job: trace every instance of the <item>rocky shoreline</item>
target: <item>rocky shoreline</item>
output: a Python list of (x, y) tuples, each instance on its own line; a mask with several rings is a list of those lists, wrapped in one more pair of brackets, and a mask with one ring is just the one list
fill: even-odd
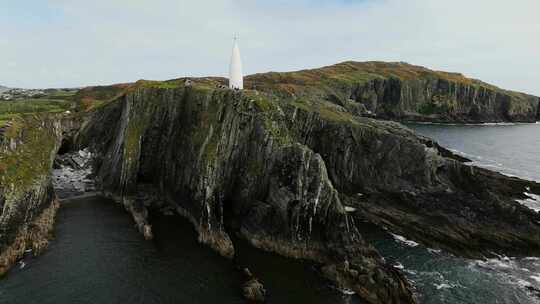
[[(199, 239), (225, 256), (232, 257), (235, 252), (228, 233), (240, 236), (256, 247), (291, 257), (319, 262), (324, 274), (342, 288), (351, 289), (371, 303), (398, 303), (414, 301), (403, 276), (383, 260), (355, 229), (354, 221), (367, 220), (418, 241), (439, 247), (464, 256), (482, 256), (488, 251), (515, 252), (526, 249), (538, 253), (536, 247), (540, 242), (535, 233), (538, 215), (514, 202), (528, 189), (540, 191), (536, 183), (503, 177), (486, 170), (465, 165), (466, 160), (397, 124), (359, 116), (324, 100), (315, 100), (309, 105), (255, 92), (236, 93), (202, 81), (176, 89), (140, 88), (90, 116), (79, 134), (77, 145), (91, 148), (100, 157), (97, 176), (106, 190), (116, 194), (118, 201), (135, 200), (140, 182), (153, 184), (156, 192), (171, 208), (191, 220), (199, 233)], [(489, 210), (489, 204), (496, 208), (488, 216), (504, 225), (506, 235), (503, 242), (482, 242), (485, 246), (464, 249), (465, 244), (498, 239), (496, 234), (477, 234), (484, 222), (474, 224), (480, 214)], [(446, 225), (438, 230), (432, 229), (431, 221), (442, 216), (448, 217), (450, 221), (469, 222), (470, 234), (459, 234)], [(462, 207), (446, 209), (428, 202), (440, 197), (458, 201)], [(469, 183), (482, 183), (486, 189), (480, 190), (467, 187)], [(517, 218), (524, 220), (523, 228), (511, 223)], [(470, 209), (478, 204), (487, 206), (478, 210)], [(409, 226), (425, 232), (417, 235)], [(399, 221), (410, 217), (413, 222)], [(157, 208), (150, 203), (144, 208)], [(94, 138), (105, 138), (97, 143)]]
[(25, 253), (30, 252), (35, 256), (39, 255), (47, 248), (49, 240), (52, 238), (56, 213), (59, 207), (59, 202), (55, 199), (51, 205), (44, 210), (42, 212), (38, 217), (30, 222), (27, 226), (23, 227), (18, 231), (14, 240), (11, 244), (3, 249), (0, 254), (0, 277), (6, 274), (11, 266), (21, 258)]
[[(187, 218), (195, 227), (200, 241), (227, 258), (235, 257), (233, 236), (242, 238), (255, 247), (292, 258), (312, 261), (317, 264), (322, 274), (341, 289), (352, 290), (368, 303), (415, 303), (410, 284), (402, 273), (383, 258), (357, 228), (356, 222), (367, 221), (418, 242), (466, 257), (485, 257), (492, 253), (540, 255), (540, 215), (515, 201), (526, 198), (525, 193), (540, 195), (540, 184), (506, 176), (466, 164), (466, 160), (395, 122), (377, 120), (367, 116), (383, 117), (392, 111), (382, 101), (380, 110), (359, 106), (369, 94), (355, 87), (331, 81), (319, 86), (294, 82), (294, 75), (255, 75), (248, 80), (257, 90), (234, 91), (224, 88), (220, 79), (191, 79), (188, 86), (184, 79), (166, 82), (140, 82), (115, 99), (88, 112), (65, 117), (34, 118), (20, 121), (3, 133), (1, 158), (11, 166), (1, 172), (0, 201), (4, 207), (0, 219), (0, 228), (8, 232), (0, 237), (0, 252), (6, 255), (4, 269), (29, 246), (35, 246), (36, 253), (40, 251), (51, 228), (58, 202), (52, 188), (53, 182), (60, 198), (97, 190), (121, 204), (132, 216), (139, 231), (148, 239), (154, 237), (148, 211), (175, 212)], [(535, 109), (535, 99), (520, 95), (516, 103), (522, 111), (507, 117), (517, 120)], [(403, 86), (389, 80), (384, 96), (403, 96)], [(343, 63), (337, 71), (359, 73), (360, 66)], [(258, 282), (251, 282), (246, 293), (251, 297), (262, 292)], [(501, 92), (481, 93), (474, 94), (496, 101)], [(329, 81), (320, 71), (303, 72)], [(509, 112), (497, 113), (492, 118), (504, 118)], [(398, 103), (401, 110), (406, 99), (400, 98)], [(30, 185), (40, 180), (38, 191)], [(35, 198), (27, 193), (46, 193)], [(41, 147), (38, 155), (33, 154), (35, 147)], [(34, 168), (35, 162), (40, 162), (40, 171)], [(31, 233), (24, 229), (41, 227)]]
[(60, 199), (81, 195), (85, 193), (95, 191), (95, 187), (93, 179), (92, 154), (87, 149), (59, 155), (55, 158), (52, 172), (54, 188)]

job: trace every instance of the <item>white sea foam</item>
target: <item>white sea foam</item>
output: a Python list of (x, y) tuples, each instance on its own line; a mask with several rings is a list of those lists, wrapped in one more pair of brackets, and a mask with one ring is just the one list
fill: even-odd
[(433, 280), (444, 281), (445, 279), (443, 275), (440, 272), (436, 271), (423, 271), (419, 274), (425, 277), (429, 277)]
[(399, 262), (398, 262), (392, 266), (394, 267), (394, 268), (402, 270), (404, 269), (404, 266)]
[(485, 126), (511, 126), (516, 125), (516, 123), (504, 122), (499, 122), (497, 123), (486, 123), (480, 124), (478, 125)]
[(349, 213), (354, 212), (357, 210), (356, 208), (348, 206), (345, 206), (345, 211)]
[(343, 289), (339, 289), (340, 292), (346, 295), (354, 295), (355, 293), (355, 292), (349, 289), (345, 289), (347, 288)]
[(540, 196), (530, 193), (525, 192), (524, 194), (529, 197), (527, 199), (517, 200), (516, 201), (521, 204), (537, 212), (540, 212)]
[(516, 281), (516, 285), (520, 286), (521, 287), (529, 287), (533, 285), (529, 282), (522, 279), (517, 279)]
[(526, 257), (522, 259), (524, 260), (535, 261), (539, 261), (540, 259), (540, 257)]
[(436, 288), (437, 290), (444, 289), (450, 289), (455, 287), (455, 285), (453, 284), (448, 284), (446, 283), (436, 284), (437, 283), (433, 284)]
[(412, 275), (417, 275), (417, 272), (413, 270), (407, 269), (403, 269), (404, 272)]
[(516, 267), (515, 263), (512, 259), (505, 257), (503, 258), (495, 258), (484, 260), (477, 260), (472, 263), (477, 266), (483, 268), (494, 270), (509, 269), (515, 269)]
[(536, 274), (538, 275), (533, 275), (529, 276), (529, 277), (539, 283), (540, 283), (540, 275)]
[(427, 248), (428, 252), (432, 253), (433, 254), (439, 254), (443, 251), (439, 249)]
[(418, 243), (411, 240), (409, 240), (402, 236), (396, 234), (392, 234), (391, 232), (391, 234), (395, 240), (406, 245), (411, 247), (415, 247), (419, 245)]

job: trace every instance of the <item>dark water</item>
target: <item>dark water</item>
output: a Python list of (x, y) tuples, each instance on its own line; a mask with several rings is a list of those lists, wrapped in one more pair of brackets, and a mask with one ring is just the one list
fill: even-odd
[[(245, 303), (240, 293), (241, 277), (233, 264), (197, 242), (193, 227), (183, 219), (176, 216), (163, 216), (154, 223), (155, 241), (146, 242), (133, 226), (133, 221), (127, 213), (110, 201), (100, 196), (66, 201), (59, 210), (54, 239), (44, 254), (36, 258), (25, 258), (26, 265), (23, 269), (15, 268), (0, 283), (0, 303), (56, 303)], [(317, 276), (311, 266), (256, 250), (240, 242), (237, 246), (240, 265), (249, 267), (263, 282), (270, 293), (268, 303), (360, 303), (353, 298), (328, 287), (327, 283)]]
[[(244, 303), (240, 293), (241, 278), (234, 265), (198, 243), (192, 226), (178, 217), (163, 217), (154, 226), (156, 241), (145, 242), (134, 227), (131, 219), (123, 210), (104, 198), (94, 197), (65, 202), (59, 212), (56, 228), (56, 238), (45, 253), (37, 258), (25, 258), (27, 264), (24, 269), (15, 268), (6, 278), (0, 281), (0, 303)], [(525, 287), (540, 288), (540, 259), (534, 257), (524, 258), (503, 257), (486, 261), (462, 259), (424, 247), (366, 224), (360, 227), (364, 234), (386, 258), (404, 271), (416, 289), (420, 302), (429, 304), (456, 303), (540, 303), (537, 297)], [(540, 125), (473, 126), (408, 125), (419, 132), (435, 139), (442, 144), (465, 155), (479, 165), (522, 177), (540, 180)], [(340, 293), (328, 287), (327, 283), (320, 279), (311, 266), (256, 250), (242, 243), (236, 244), (240, 265), (249, 267), (263, 282), (270, 293), (268, 303), (359, 303), (358, 299)]]
[[(417, 289), (421, 302), (430, 304), (449, 303), (540, 303), (539, 298), (529, 291), (528, 287), (540, 288), (540, 259), (535, 257), (523, 258), (503, 257), (484, 261), (463, 259), (430, 249), (403, 239), (398, 240), (391, 238), (384, 232), (372, 227), (364, 227), (364, 233), (385, 257), (395, 261), (395, 264), (403, 270)], [(471, 159), (475, 165), (482, 166), (508, 174), (540, 181), (540, 124), (497, 125), (467, 126), (412, 124), (409, 127), (426, 136), (433, 138), (443, 145)], [(540, 207), (540, 201), (530, 201), (530, 207), (536, 208)]]

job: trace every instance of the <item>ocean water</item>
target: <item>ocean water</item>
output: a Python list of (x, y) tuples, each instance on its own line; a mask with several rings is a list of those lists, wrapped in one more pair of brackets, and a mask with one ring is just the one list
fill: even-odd
[[(395, 267), (402, 269), (413, 283), (421, 303), (439, 304), (446, 303), (540, 303), (539, 294), (533, 289), (540, 289), (540, 258), (535, 257), (519, 258), (503, 256), (487, 260), (473, 260), (465, 259), (424, 247), (402, 237), (389, 235), (379, 229), (365, 225), (363, 232), (385, 257), (394, 263)], [(408, 124), (407, 126), (425, 136), (435, 139), (442, 145), (470, 159), (476, 165), (501, 172), (505, 174), (540, 181), (540, 124), (510, 124), (464, 125)], [(533, 209), (540, 208), (540, 200), (530, 200), (527, 205)]]
[[(240, 241), (235, 241), (238, 257), (235, 265), (196, 242), (196, 235), (190, 224), (176, 216), (161, 216), (154, 224), (155, 240), (148, 242), (137, 232), (129, 215), (109, 200), (96, 196), (64, 201), (58, 215), (54, 239), (45, 253), (37, 258), (24, 257), (25, 268), (16, 267), (4, 278), (0, 280), (0, 304), (37, 303), (244, 303), (240, 292), (241, 277), (237, 267), (248, 267), (265, 285), (269, 293), (267, 303), (361, 304), (357, 297), (341, 293), (319, 277), (312, 265), (277, 256), (254, 249)], [(443, 303), (540, 303), (540, 299), (534, 289), (540, 289), (540, 258), (532, 257), (526, 258), (502, 257), (486, 260), (468, 260), (425, 247), (402, 236), (392, 234), (364, 222), (360, 228), (367, 239), (372, 242), (386, 259), (404, 272), (413, 285), (420, 303), (436, 304)], [(508, 174), (540, 181), (540, 141), (540, 125), (520, 124), (515, 125), (463, 126), (433, 125), (407, 125), (420, 133), (435, 139), (445, 146), (471, 159), (476, 164)], [(531, 206), (540, 206), (533, 200)]]
[(269, 293), (267, 303), (327, 303), (346, 304), (361, 303), (355, 296), (345, 295), (332, 287), (317, 275), (313, 266), (257, 250), (240, 241), (236, 243), (238, 258), (235, 264), (197, 242), (196, 234), (191, 224), (178, 216), (159, 216), (153, 226), (156, 238), (152, 241), (145, 241), (134, 226), (132, 219), (123, 209), (106, 198), (95, 196), (64, 201), (58, 213), (54, 239), (42, 256), (33, 258), (29, 256), (24, 259), (25, 267), (16, 266), (0, 282), (0, 304), (26, 304), (119, 303), (184, 303), (188, 304), (245, 303), (241, 293), (242, 278), (238, 268), (248, 267), (252, 273), (261, 279)]
[(540, 123), (532, 124), (518, 124), (505, 123), (501, 124), (461, 125), (417, 124), (406, 124), (420, 134), (430, 137), (438, 141), (441, 145), (470, 159), (477, 165), (507, 174), (533, 180), (540, 181)]

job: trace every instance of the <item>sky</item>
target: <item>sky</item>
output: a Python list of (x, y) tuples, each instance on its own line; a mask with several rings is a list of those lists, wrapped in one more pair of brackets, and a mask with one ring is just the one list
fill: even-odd
[(509, 89), (540, 95), (540, 0), (532, 0), (254, 0), (36, 0), (0, 0), (0, 85), (31, 88), (66, 87), (131, 82), (140, 79), (164, 80), (185, 76), (227, 76), (233, 36), (238, 34), (245, 74), (272, 71), (288, 71), (325, 66), (348, 60), (363, 61), (373, 60), (402, 61), (438, 70), (457, 72)]

